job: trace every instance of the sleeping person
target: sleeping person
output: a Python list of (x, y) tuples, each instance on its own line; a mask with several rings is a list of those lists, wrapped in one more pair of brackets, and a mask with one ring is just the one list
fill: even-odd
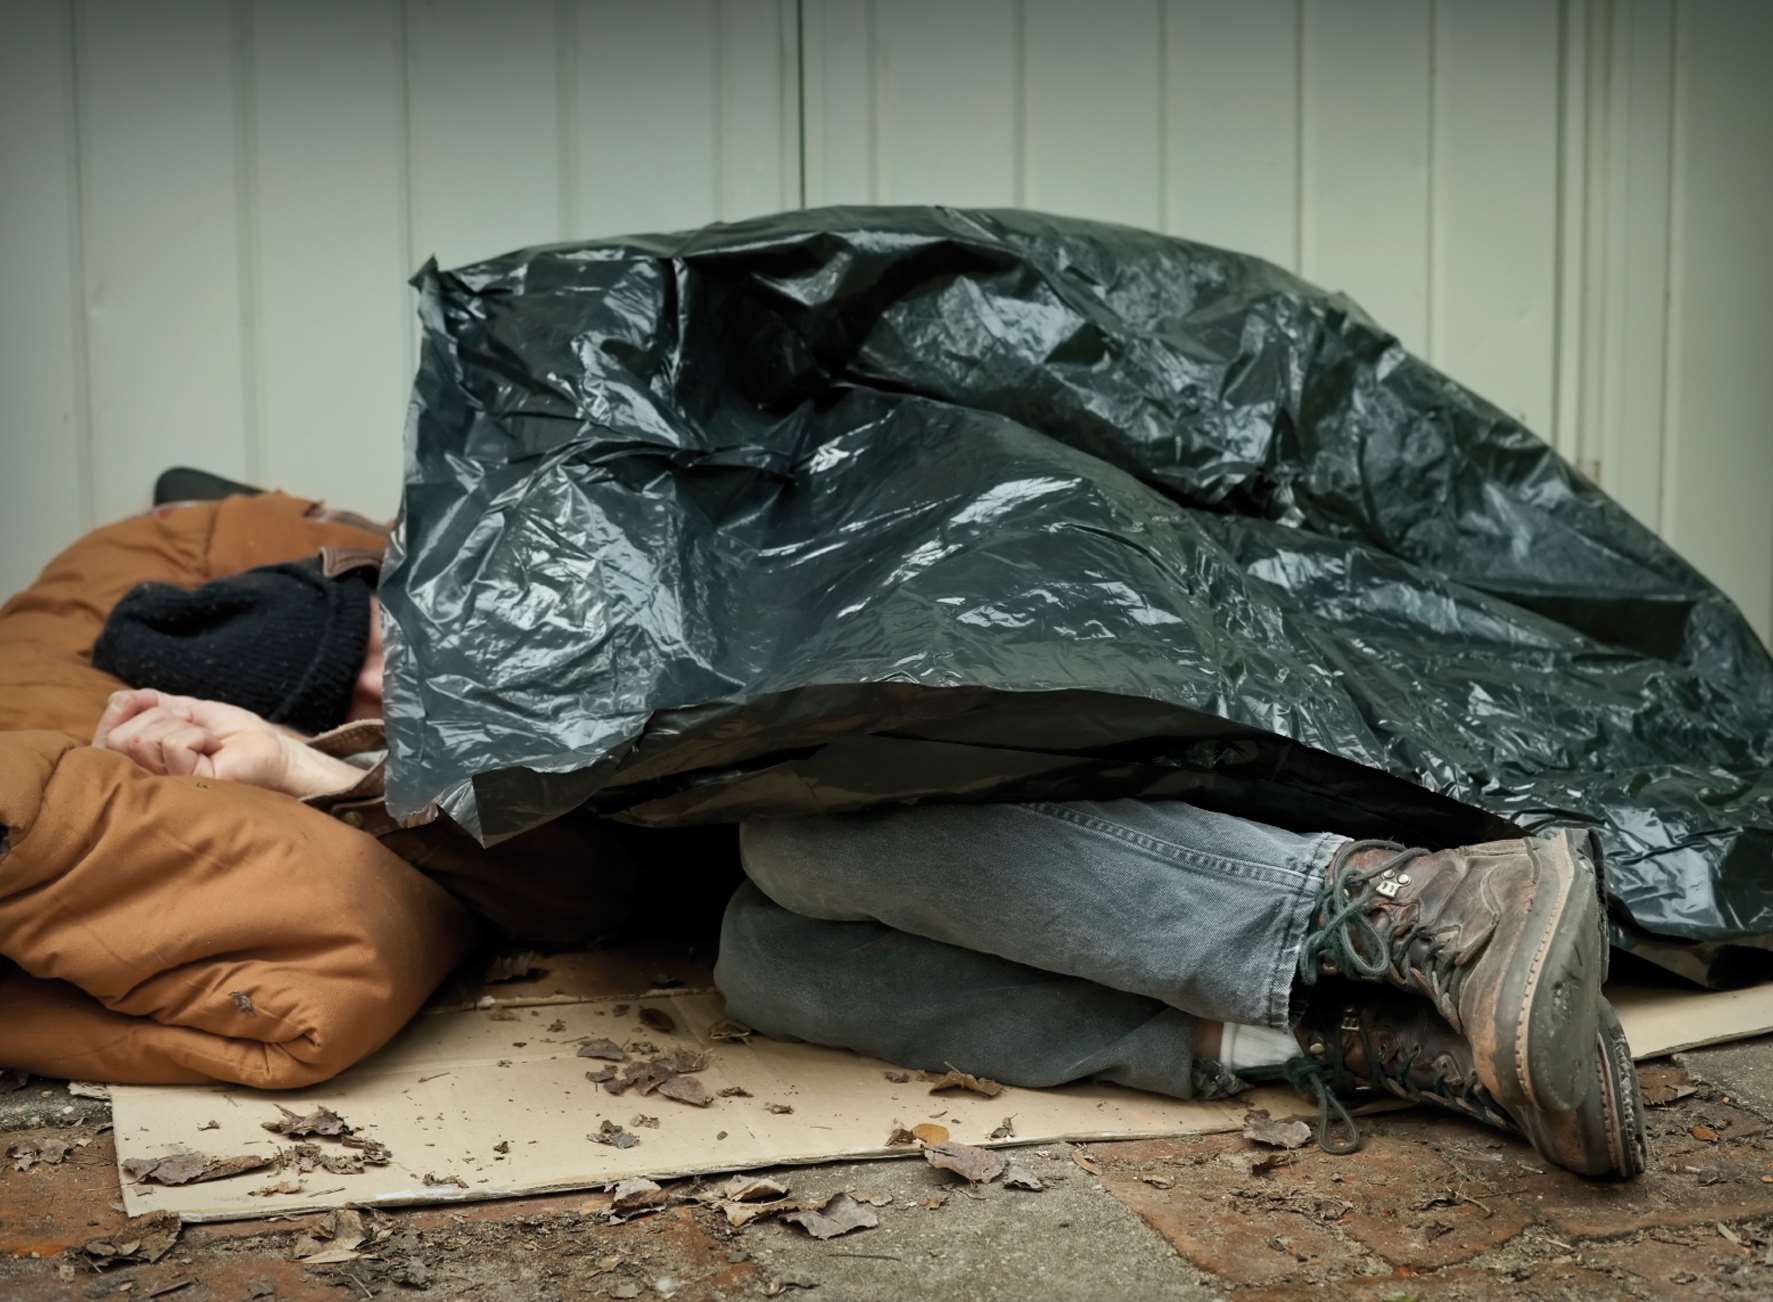
[[(838, 1046), (925, 1068), (952, 1062), (1014, 1084), (1043, 1086), (1096, 1077), (1183, 1098), (1223, 1096), (1259, 1080), (1284, 1080), (1319, 1100), (1324, 1146), (1353, 1147), (1357, 1134), (1342, 1101), (1382, 1093), (1437, 1105), (1528, 1138), (1550, 1162), (1590, 1175), (1635, 1176), (1647, 1161), (1637, 1078), (1623, 1032), (1601, 993), (1608, 948), (1594, 870), (1582, 845), (1565, 834), (1433, 852), (1322, 831), (1303, 835), (1171, 800), (922, 806), (837, 817), (749, 820), (740, 835), (747, 881), (728, 904), (716, 977), (733, 1015), (767, 1034)], [(262, 786), (322, 808), (375, 836), (518, 938), (566, 943), (632, 916), (645, 832), (568, 816), (487, 851), (443, 818), (405, 827), (382, 806), (385, 749), (376, 554), (326, 552), (315, 563), (264, 567), (188, 590), (148, 584), (125, 595), (108, 617), (92, 661), (131, 686), (113, 696), (93, 740), (151, 771)]]

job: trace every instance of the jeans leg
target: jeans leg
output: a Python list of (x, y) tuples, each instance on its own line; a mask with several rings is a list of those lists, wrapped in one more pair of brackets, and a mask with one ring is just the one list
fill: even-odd
[(840, 922), (805, 917), (783, 909), (748, 882), (736, 891), (725, 914), (715, 978), (730, 1016), (773, 1038), (798, 1040), (844, 1048), (908, 1067), (940, 1071), (947, 1064), (1018, 1086), (1047, 1087), (1084, 1079), (1100, 1079), (1180, 1098), (1209, 1097), (1241, 1086), (1208, 1063), (1197, 1067), (1193, 1056), (1194, 1019), (1145, 996), (1134, 995), (865, 922)]
[(898, 931), (1151, 998), (1203, 1019), (1284, 1027), (1291, 1018), (1297, 956), (1329, 861), (1344, 839), (1333, 834), (1301, 835), (1177, 802), (1124, 801), (922, 806), (836, 817), (749, 820), (741, 829), (742, 857), (747, 875), (769, 898), (795, 914), (832, 921), (874, 921)]

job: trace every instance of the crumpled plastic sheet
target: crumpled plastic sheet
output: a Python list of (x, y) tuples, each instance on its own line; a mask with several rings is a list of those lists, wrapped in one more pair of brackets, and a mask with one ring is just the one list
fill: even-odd
[(530, 249), (446, 273), (430, 263), (417, 276), (425, 341), (409, 421), (406, 487), (383, 589), (390, 659), (391, 801), (401, 816), (437, 807), (488, 844), (574, 810), (654, 826), (913, 801), (1177, 797), (1287, 826), (1442, 845), (1564, 824), (1594, 831), (1622, 945), (1702, 980), (1773, 937), (1773, 662), (1729, 600), (1518, 422), (1408, 353), (1352, 303), (1252, 257), (1121, 227), (1019, 212), (865, 207), (799, 212), (679, 234)]

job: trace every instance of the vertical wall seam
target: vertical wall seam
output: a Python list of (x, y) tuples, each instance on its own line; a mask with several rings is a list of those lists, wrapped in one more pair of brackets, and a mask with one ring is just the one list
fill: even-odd
[(1679, 526), (1674, 489), (1678, 481), (1678, 425), (1680, 317), (1678, 308), (1683, 280), (1681, 273), (1684, 230), (1680, 197), (1684, 192), (1686, 162), (1681, 130), (1683, 103), (1687, 90), (1687, 78), (1682, 71), (1684, 0), (1672, 0), (1669, 47), (1668, 172), (1665, 195), (1664, 294), (1662, 305), (1662, 410), (1660, 414), (1658, 457), (1659, 484), (1657, 533), (1667, 541)]
[(72, 301), (72, 341), (74, 372), (76, 499), (83, 531), (97, 526), (88, 310), (89, 297), (86, 286), (86, 187), (82, 169), (86, 155), (82, 140), (83, 116), (80, 112), (80, 60), (81, 0), (68, 8), (66, 51), (68, 62), (67, 138), (70, 218), (70, 289)]
[(880, 42), (875, 0), (864, 0), (865, 67), (868, 115), (867, 138), (867, 160), (868, 198), (870, 203), (882, 203), (883, 187), (883, 154), (881, 136), (884, 117), (882, 97), (885, 93), (886, 69), (884, 62), (887, 56)]
[(1296, 93), (1295, 134), (1295, 243), (1293, 272), (1309, 278), (1309, 255), (1313, 252), (1308, 237), (1308, 222), (1310, 213), (1309, 188), (1311, 177), (1307, 123), (1310, 63), (1308, 50), (1310, 27), (1306, 0), (1296, 0), (1296, 54), (1295, 63)]
[(234, 0), (231, 10), (233, 67), (235, 160), (234, 176), (242, 407), (243, 464), (247, 483), (262, 482), (266, 459), (262, 442), (268, 425), (260, 381), (262, 333), (259, 315), (262, 293), (259, 248), (256, 69), (252, 0)]
[(1556, 147), (1554, 155), (1554, 250), (1552, 296), (1551, 380), (1552, 384), (1549, 441), (1565, 458), (1572, 459), (1567, 437), (1571, 417), (1565, 371), (1568, 355), (1567, 286), (1569, 226), (1572, 205), (1569, 200), (1570, 133), (1572, 129), (1570, 61), (1573, 49), (1574, 0), (1559, 0), (1556, 94)]
[(1168, 0), (1156, 0), (1157, 109), (1158, 117), (1156, 135), (1157, 229), (1166, 234), (1171, 234), (1170, 169), (1170, 106), (1169, 67), (1170, 14)]
[(1027, 121), (1029, 109), (1026, 80), (1026, 18), (1024, 0), (1013, 0), (1011, 14), (1012, 141), (1012, 183), (1015, 207), (1025, 207), (1029, 204), (1027, 181)]
[[(407, 0), (396, 0), (394, 8), (397, 76), (394, 89), (398, 156), (397, 193), (398, 248), (401, 262), (397, 283), (403, 286), (415, 272), (415, 232), (419, 214), (414, 184), (414, 164), (412, 143), (410, 10)], [(410, 307), (403, 288), (398, 299), (401, 306), (399, 317), (407, 374), (414, 377), (417, 371), (417, 315)]]
[(808, 63), (806, 43), (805, 0), (794, 0), (794, 55), (792, 66), (794, 83), (796, 120), (795, 139), (797, 163), (796, 206), (803, 209), (808, 206), (808, 142), (806, 100), (806, 82)]
[(555, 13), (557, 147), (557, 215), (560, 241), (579, 239), (579, 163), (578, 84), (580, 51), (578, 13), (575, 0), (556, 0)]
[(716, 220), (732, 221), (732, 210), (727, 202), (727, 98), (732, 92), (732, 79), (727, 74), (727, 9), (721, 0), (707, 0), (715, 21), (715, 38), (711, 44), (715, 58), (713, 73), (715, 77), (715, 120), (709, 124), (709, 132), (713, 137), (709, 151), (709, 184)]
[(1440, 365), (1439, 344), (1441, 332), (1437, 320), (1439, 306), (1438, 281), (1441, 276), (1438, 221), (1440, 179), (1438, 165), (1438, 134), (1444, 124), (1438, 103), (1441, 90), (1438, 68), (1440, 45), (1439, 0), (1428, 0), (1426, 65), (1427, 95), (1425, 135), (1425, 177), (1424, 356), (1432, 364)]

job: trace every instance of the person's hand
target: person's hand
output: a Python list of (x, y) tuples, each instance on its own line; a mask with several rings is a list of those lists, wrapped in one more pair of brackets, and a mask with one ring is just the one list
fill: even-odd
[(240, 707), (148, 689), (128, 689), (113, 694), (95, 732), (93, 746), (120, 752), (151, 773), (172, 776), (192, 776), (246, 784), (302, 798), (346, 789), (362, 774), (348, 763), (312, 751), (299, 737)]

